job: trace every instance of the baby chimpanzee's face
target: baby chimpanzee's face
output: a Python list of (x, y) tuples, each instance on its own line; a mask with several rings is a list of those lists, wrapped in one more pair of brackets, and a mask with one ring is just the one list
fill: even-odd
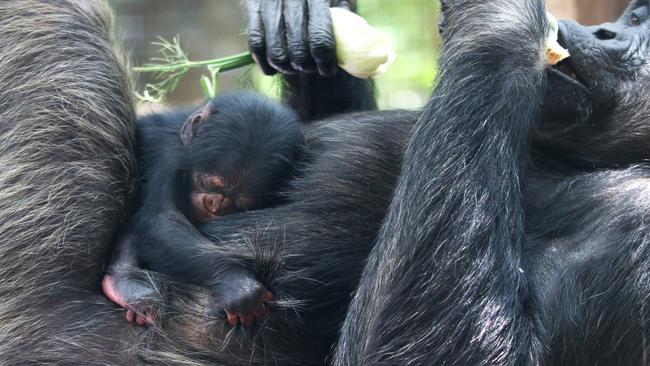
[(240, 194), (229, 182), (230, 180), (213, 173), (192, 172), (192, 179), (191, 209), (193, 218), (201, 222), (211, 221), (234, 212), (240, 211), (248, 207), (254, 207), (255, 203), (253, 199), (247, 198)]
[(301, 154), (304, 139), (299, 121), (293, 112), (280, 104), (250, 93), (238, 93), (215, 98), (190, 115), (179, 131), (183, 147), (183, 170), (190, 173), (191, 218), (200, 222), (210, 221), (237, 211), (256, 209), (281, 202), (280, 193), (294, 171), (294, 164)]
[(202, 222), (210, 221), (227, 214), (231, 212), (233, 204), (232, 199), (226, 196), (225, 189), (226, 187), (223, 178), (219, 176), (200, 173), (192, 173), (193, 186), (191, 199), (192, 203), (192, 213), (194, 218)]

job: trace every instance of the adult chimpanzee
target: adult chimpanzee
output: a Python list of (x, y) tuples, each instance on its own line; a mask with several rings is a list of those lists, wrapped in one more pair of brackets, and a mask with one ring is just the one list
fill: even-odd
[[(311, 126), (305, 134), (310, 157), (300, 179), (294, 183), (288, 206), (227, 216), (202, 228), (218, 245), (190, 249), (197, 257), (230, 256), (269, 278), (278, 303), (255, 340), (216, 328), (203, 326), (209, 319), (199, 310), (205, 299), (177, 295), (169, 298), (182, 317), (169, 317), (163, 328), (140, 343), (131, 329), (112, 333), (118, 320), (99, 299), (97, 255), (87, 265), (89, 249), (77, 244), (96, 221), (76, 223), (73, 238), (59, 228), (71, 217), (92, 216), (92, 199), (52, 210), (21, 210), (27, 218), (42, 217), (53, 225), (25, 219), (1, 205), (0, 215), (1, 262), (2, 288), (3, 359), (10, 364), (50, 363), (67, 364), (134, 364), (133, 351), (152, 364), (322, 364), (346, 310), (347, 299), (360, 275), (360, 269), (382, 219), (398, 175), (402, 178), (344, 327), (336, 358), (338, 364), (506, 364), (637, 365), (647, 363), (648, 245), (646, 241), (644, 167), (630, 165), (650, 155), (644, 148), (648, 105), (643, 91), (647, 84), (647, 20), (637, 15), (648, 11), (646, 2), (637, 2), (617, 24), (585, 29), (569, 22), (562, 26), (562, 41), (574, 55), (571, 65), (586, 89), (554, 71), (541, 75), (540, 40), (543, 18), (540, 5), (532, 0), (458, 1), (448, 4), (447, 40), (439, 86), (425, 113), (393, 112), (343, 116)], [(52, 146), (39, 143), (40, 117), (14, 93), (32, 94), (41, 100), (57, 89), (40, 88), (49, 82), (73, 85), (80, 75), (98, 74), (69, 60), (88, 61), (88, 34), (104, 39), (104, 33), (89, 31), (94, 5), (86, 1), (7, 0), (0, 5), (0, 41), (37, 53), (47, 46), (52, 55), (67, 54), (67, 60), (20, 57), (0, 48), (13, 72), (3, 73), (0, 85), (21, 85), (0, 90), (4, 99), (3, 122), (20, 110), (23, 130), (1, 129), (3, 146), (8, 137), (23, 137), (18, 144), (41, 159), (25, 160), (22, 150), (5, 158), (9, 163), (39, 174), (61, 171)], [(285, 22), (323, 25), (301, 7), (274, 18), (284, 2), (271, 0), (260, 13), (252, 0), (250, 10), (266, 19), (261, 37), (281, 49), (308, 50), (312, 40), (322, 41), (327, 28), (318, 26), (299, 42), (284, 42)], [(317, 92), (339, 83), (364, 87), (340, 72), (331, 80), (312, 75), (292, 75), (294, 106), (314, 106), (319, 101)], [(16, 197), (13, 185), (0, 186), (14, 204), (40, 197), (42, 180), (17, 180), (3, 169), (2, 182), (33, 182)], [(87, 143), (89, 136), (106, 136), (57, 124), (49, 130)], [(99, 112), (122, 91), (107, 86), (88, 106)], [(537, 112), (544, 117), (532, 134), (532, 146), (525, 148), (529, 127), (537, 119), (534, 103), (544, 89), (551, 91)], [(68, 23), (42, 23), (43, 14), (51, 15), (59, 4), (69, 4)], [(64, 108), (53, 102), (49, 116), (87, 118), (87, 110)], [(76, 197), (68, 192), (74, 185), (61, 174), (66, 184), (49, 187), (49, 196), (56, 199)], [(115, 185), (96, 181), (86, 189), (92, 194)], [(111, 56), (108, 46), (89, 49), (94, 55)], [(40, 275), (15, 263), (26, 257)], [(407, 144), (413, 122), (419, 118), (417, 132)], [(345, 108), (365, 105), (352, 96)], [(39, 75), (39, 84), (15, 83)], [(52, 46), (72, 40), (83, 40), (66, 48)], [(408, 147), (405, 164), (399, 170), (404, 144)], [(36, 65), (47, 67), (47, 72), (30, 74)], [(33, 249), (33, 239), (47, 238), (43, 245)], [(93, 143), (98, 150), (108, 148), (105, 140)], [(38, 22), (42, 27), (24, 27), (25, 21)], [(86, 165), (97, 166), (102, 160), (92, 157)], [(304, 3), (317, 7), (325, 2), (310, 0)], [(61, 337), (48, 337), (54, 328)], [(21, 9), (18, 17), (7, 9)], [(72, 144), (73, 152), (85, 147)]]
[[(155, 258), (166, 259), (164, 271), (184, 277), (186, 266), (195, 267), (191, 262), (180, 263), (174, 259), (174, 252), (208, 241), (193, 227), (197, 223), (211, 221), (238, 211), (256, 209), (280, 202), (280, 193), (298, 163), (303, 143), (301, 126), (296, 115), (286, 107), (253, 93), (237, 93), (215, 98), (196, 111), (173, 111), (141, 118), (136, 124), (137, 155), (140, 166), (141, 189), (136, 200), (136, 210), (119, 239), (114, 260), (102, 283), (103, 290), (109, 299), (127, 310), (127, 320), (143, 326), (147, 320), (151, 324), (156, 314), (155, 303), (160, 291), (142, 283), (131, 269), (140, 265), (138, 251), (145, 251)], [(187, 278), (192, 282), (209, 287), (211, 291), (223, 297), (229, 323), (235, 325), (240, 322), (249, 328), (255, 319), (262, 320), (266, 315), (266, 303), (274, 297), (262, 284), (234, 263), (225, 261), (208, 268), (198, 268), (194, 271), (202, 276)]]

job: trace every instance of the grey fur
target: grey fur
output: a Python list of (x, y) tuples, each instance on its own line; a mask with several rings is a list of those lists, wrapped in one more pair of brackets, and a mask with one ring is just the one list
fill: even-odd
[[(57, 364), (112, 364), (122, 334), (109, 326), (105, 319), (117, 319), (97, 288), (101, 267), (113, 236), (125, 210), (126, 197), (132, 190), (132, 179), (135, 164), (133, 157), (133, 103), (124, 60), (116, 51), (111, 37), (112, 27), (109, 10), (103, 2), (87, 0), (5, 0), (0, 3), (0, 156), (0, 332), (0, 365)], [(100, 337), (109, 337), (110, 350), (93, 343)]]

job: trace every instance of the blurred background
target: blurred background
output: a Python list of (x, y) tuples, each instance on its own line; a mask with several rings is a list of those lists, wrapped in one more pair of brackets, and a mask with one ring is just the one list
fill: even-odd
[[(116, 13), (117, 36), (126, 46), (132, 57), (134, 65), (142, 65), (157, 55), (159, 47), (151, 44), (158, 36), (170, 40), (176, 35), (180, 36), (182, 46), (191, 61), (206, 60), (233, 55), (247, 50), (245, 13), (239, 1), (229, 0), (109, 0)], [(359, 13), (374, 26), (391, 35), (399, 58), (387, 72), (376, 79), (380, 108), (418, 108), (426, 102), (436, 71), (435, 62), (439, 41), (437, 31), (437, 0), (358, 0)], [(559, 18), (573, 18), (584, 24), (595, 24), (616, 19), (628, 5), (628, 0), (547, 0), (548, 9)], [(278, 96), (278, 85), (274, 78), (262, 76), (253, 66), (220, 75), (222, 90), (253, 88), (272, 96)], [(194, 104), (204, 98), (198, 79), (206, 70), (191, 70), (182, 80), (167, 102), (168, 105), (185, 105)], [(141, 107), (141, 111), (154, 110), (160, 106), (147, 104)], [(138, 90), (142, 90), (148, 76), (139, 77)]]

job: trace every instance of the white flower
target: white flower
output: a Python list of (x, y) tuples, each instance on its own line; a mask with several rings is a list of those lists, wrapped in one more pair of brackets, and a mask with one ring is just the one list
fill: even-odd
[(558, 35), (559, 31), (557, 19), (551, 14), (547, 12), (547, 15), (549, 23), (549, 33), (546, 40), (546, 55), (548, 64), (555, 65), (566, 58), (570, 57), (568, 50), (562, 47), (558, 42)]
[(389, 37), (371, 26), (361, 17), (356, 14), (341, 8), (330, 8), (334, 34), (336, 42), (338, 65), (354, 77), (366, 79), (374, 77), (386, 71), (396, 57)]

